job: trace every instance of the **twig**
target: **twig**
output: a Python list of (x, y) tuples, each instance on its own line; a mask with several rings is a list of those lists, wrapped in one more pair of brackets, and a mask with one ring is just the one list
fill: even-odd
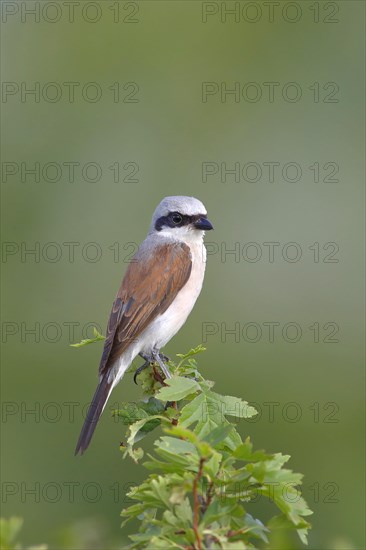
[[(178, 405), (176, 401), (174, 401), (172, 402), (172, 406), (177, 412), (178, 410)], [(178, 424), (178, 420), (177, 418), (173, 418), (172, 421), (172, 425), (177, 426)]]
[(154, 363), (153, 368), (153, 375), (155, 379), (156, 380), (160, 383), (161, 383), (162, 386), (166, 386), (167, 385), (165, 382), (164, 378), (163, 378), (158, 370), (157, 366)]
[(193, 520), (193, 529), (195, 534), (197, 545), (198, 550), (202, 550), (201, 541), (198, 528), (199, 521), (199, 517), (200, 505), (198, 491), (197, 492), (198, 485), (203, 473), (203, 466), (205, 459), (201, 458), (199, 463), (199, 467), (198, 472), (193, 482), (193, 497), (194, 501)]

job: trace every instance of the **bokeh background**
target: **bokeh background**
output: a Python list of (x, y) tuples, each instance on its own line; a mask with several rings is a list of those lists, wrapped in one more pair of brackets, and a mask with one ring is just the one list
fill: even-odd
[[(203, 375), (216, 381), (217, 391), (240, 396), (255, 404), (260, 412), (255, 421), (243, 423), (241, 433), (250, 435), (256, 447), (291, 454), (291, 468), (304, 473), (304, 494), (314, 512), (310, 549), (364, 549), (364, 450), (363, 289), (364, 61), (363, 56), (364, 2), (282, 2), (270, 9), (265, 2), (202, 3), (197, 1), (73, 2), (74, 16), (62, 2), (4, 2), (2, 32), (2, 236), (3, 240), (2, 361), (2, 516), (21, 515), (25, 521), (21, 539), (24, 544), (47, 543), (52, 548), (120, 548), (127, 544), (128, 529), (121, 531), (119, 513), (126, 504), (125, 491), (145, 475), (141, 468), (122, 458), (118, 447), (124, 431), (106, 412), (88, 452), (81, 458), (72, 456), (87, 404), (95, 389), (101, 344), (77, 350), (68, 345), (90, 334), (93, 323), (104, 331), (110, 308), (130, 255), (146, 234), (153, 210), (164, 195), (183, 194), (198, 196), (205, 204), (216, 230), (206, 236), (209, 252), (205, 286), (188, 323), (165, 349), (172, 356), (203, 342), (208, 349), (199, 360)], [(109, 409), (140, 394), (129, 375), (113, 394)], [(274, 539), (272, 548), (296, 548), (296, 540)], [(240, 90), (240, 95), (224, 95), (225, 88)], [(270, 162), (275, 163), (273, 182), (268, 176)], [(259, 502), (264, 517), (272, 510)], [(236, 165), (240, 175), (224, 173)], [(40, 86), (36, 96), (24, 92)], [(225, 6), (237, 12), (225, 15)], [(26, 172), (35, 167), (40, 176)]]

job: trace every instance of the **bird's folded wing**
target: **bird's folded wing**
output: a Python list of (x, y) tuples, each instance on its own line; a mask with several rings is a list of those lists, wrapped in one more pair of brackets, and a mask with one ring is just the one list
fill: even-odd
[(192, 262), (190, 249), (185, 243), (167, 243), (156, 247), (151, 253), (145, 254), (137, 253), (130, 263), (114, 302), (108, 324), (105, 343), (99, 369), (101, 375), (106, 373), (117, 359), (133, 341), (137, 339), (152, 320), (166, 311), (188, 280), (191, 272)]

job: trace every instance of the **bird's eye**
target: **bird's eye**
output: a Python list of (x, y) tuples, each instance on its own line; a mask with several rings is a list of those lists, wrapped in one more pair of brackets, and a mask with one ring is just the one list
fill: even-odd
[(183, 219), (181, 215), (179, 213), (175, 213), (173, 214), (172, 214), (171, 218), (174, 224), (177, 225), (181, 223)]

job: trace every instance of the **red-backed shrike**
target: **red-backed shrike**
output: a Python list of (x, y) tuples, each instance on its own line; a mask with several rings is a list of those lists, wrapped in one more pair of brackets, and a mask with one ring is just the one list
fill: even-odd
[(128, 267), (113, 305), (108, 324), (105, 342), (99, 368), (99, 382), (80, 435), (76, 448), (75, 454), (82, 454), (88, 447), (98, 421), (112, 390), (121, 379), (136, 356), (140, 355), (148, 362), (157, 362), (166, 377), (170, 376), (160, 350), (175, 335), (185, 322), (195, 303), (202, 287), (206, 262), (206, 250), (203, 243), (204, 232), (213, 229), (204, 206), (197, 198), (183, 196), (173, 196), (164, 198), (155, 210), (149, 232)]

